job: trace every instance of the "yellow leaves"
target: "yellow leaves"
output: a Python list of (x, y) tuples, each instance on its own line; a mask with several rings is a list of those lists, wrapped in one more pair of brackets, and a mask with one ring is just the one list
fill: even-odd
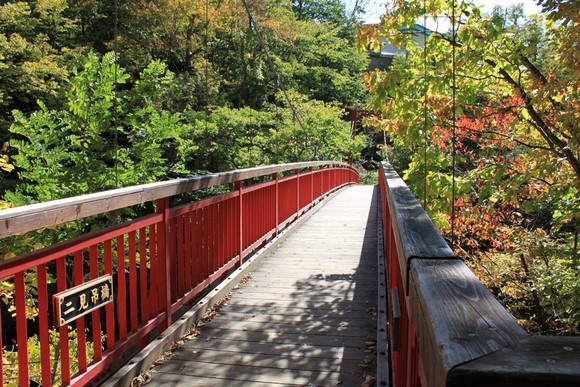
[(41, 15), (46, 16), (55, 14), (60, 14), (68, 8), (67, 0), (37, 0), (36, 5), (36, 9)]
[(4, 281), (0, 283), (0, 299), (6, 304), (10, 303), (9, 302), (13, 297), (14, 288), (14, 284), (6, 281)]
[(6, 254), (5, 253), (2, 257), (2, 260), (8, 260), (13, 258), (17, 256), (16, 255), (14, 252), (10, 252)]
[(379, 30), (377, 26), (371, 25), (363, 25), (358, 27), (356, 31), (356, 48), (360, 51), (368, 50), (375, 51), (379, 50), (381, 45), (380, 36)]
[[(5, 171), (7, 172), (11, 172), (14, 168), (14, 166), (13, 165), (9, 163), (9, 156), (7, 155), (0, 155), (0, 169)], [(4, 202), (0, 201), (0, 209), (2, 209), (3, 208), (2, 203)]]

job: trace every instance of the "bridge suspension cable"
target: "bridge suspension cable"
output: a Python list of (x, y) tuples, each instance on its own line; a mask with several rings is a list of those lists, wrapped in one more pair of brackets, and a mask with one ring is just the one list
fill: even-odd
[(423, 111), (424, 119), (423, 138), (424, 142), (424, 181), (423, 204), (423, 208), (427, 209), (427, 202), (428, 176), (427, 159), (428, 141), (428, 137), (427, 133), (428, 127), (427, 118), (428, 120), (428, 114), (427, 97), (428, 93), (427, 54), (427, 27), (426, 29), (427, 22), (426, 5), (424, 0), (423, 3), (424, 20), (423, 24), (424, 42), (423, 50), (424, 70), (424, 107)]
[(456, 213), (455, 209), (456, 191), (456, 134), (457, 129), (456, 104), (456, 46), (457, 30), (459, 26), (459, 20), (456, 21), (456, 1), (452, 0), (452, 185), (451, 216), (451, 245), (453, 249), (455, 241), (455, 227)]

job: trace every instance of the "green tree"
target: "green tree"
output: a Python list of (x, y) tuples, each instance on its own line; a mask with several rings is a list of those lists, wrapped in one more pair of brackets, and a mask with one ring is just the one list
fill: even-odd
[(161, 62), (153, 62), (143, 71), (130, 90), (120, 93), (116, 91), (117, 85), (126, 84), (130, 78), (115, 62), (115, 54), (109, 53), (100, 58), (95, 54), (90, 54), (81, 70), (74, 70), (67, 96), (68, 110), (51, 110), (41, 101), (39, 110), (29, 115), (19, 111), (14, 111), (15, 121), (10, 130), (21, 138), (12, 140), (11, 145), (16, 151), (13, 160), (18, 169), (20, 181), (15, 191), (6, 194), (7, 199), (18, 205), (101, 191), (112, 188), (149, 182), (183, 173), (183, 159), (197, 147), (187, 139), (189, 128), (179, 116), (163, 109), (163, 97), (174, 77)]

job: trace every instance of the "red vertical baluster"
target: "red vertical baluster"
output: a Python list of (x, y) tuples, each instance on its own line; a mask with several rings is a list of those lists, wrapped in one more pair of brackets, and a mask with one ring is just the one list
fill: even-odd
[[(38, 294), (39, 320), (39, 337), (40, 345), (41, 375), (42, 385), (47, 386), (51, 386), (52, 382), (50, 354), (49, 324), (48, 317), (49, 312), (48, 299), (47, 278), (46, 265), (42, 264), (37, 267)], [(0, 348), (2, 348), (2, 343), (0, 338)], [(3, 385), (1, 378), (0, 380), (0, 385)]]
[(219, 225), (218, 220), (218, 212), (219, 208), (217, 202), (211, 206), (212, 210), (212, 215), (211, 219), (212, 229), (211, 242), (212, 250), (211, 254), (212, 260), (211, 258), (212, 264), (212, 273), (219, 269), (219, 244), (218, 229)]
[(274, 224), (273, 218), (274, 214), (273, 211), (274, 209), (271, 203), (273, 202), (273, 186), (269, 186), (264, 188), (263, 195), (263, 201), (261, 205), (264, 210), (264, 221), (263, 225), (264, 229), (262, 235), (266, 234), (270, 236), (272, 231), (274, 228)]
[(158, 288), (159, 310), (165, 312), (165, 319), (159, 328), (163, 331), (171, 325), (171, 294), (170, 285), (171, 281), (169, 245), (170, 241), (169, 237), (170, 229), (169, 225), (170, 221), (169, 214), (169, 198), (156, 200), (157, 212), (163, 214), (163, 220), (159, 223), (157, 228), (158, 248), (158, 263), (157, 268), (159, 269), (158, 280)]
[(218, 246), (219, 246), (220, 266), (221, 268), (227, 261), (227, 244), (226, 240), (227, 236), (226, 228), (227, 224), (227, 218), (226, 220), (227, 212), (226, 213), (227, 205), (227, 200), (219, 202), (219, 225), (218, 229), (219, 233)]
[(280, 222), (279, 217), (279, 180), (278, 173), (274, 173), (272, 176), (275, 182), (274, 197), (274, 207), (275, 235), (277, 236), (279, 233), (279, 226)]
[(264, 197), (264, 207), (267, 214), (265, 218), (265, 229), (264, 231), (268, 233), (268, 236), (272, 235), (272, 234), (275, 229), (275, 209), (273, 205), (274, 201), (274, 197), (275, 187), (270, 185), (269, 187), (265, 188)]
[(206, 267), (205, 278), (206, 280), (212, 272), (212, 227), (211, 220), (212, 222), (211, 210), (211, 206), (206, 206), (204, 209), (204, 235), (205, 257), (205, 263)]
[(159, 262), (159, 251), (160, 247), (159, 240), (159, 234), (161, 228), (159, 224), (155, 224), (148, 227), (149, 235), (149, 252), (150, 256), (149, 271), (149, 311), (150, 317), (158, 316), (162, 311), (159, 301), (160, 299), (160, 280), (159, 273), (160, 275)]
[(207, 278), (209, 270), (208, 267), (208, 250), (207, 241), (208, 237), (207, 214), (207, 207), (201, 207), (200, 210), (201, 236), (200, 242), (201, 244), (201, 258), (202, 280), (204, 280)]
[(251, 206), (251, 201), (252, 197), (251, 193), (244, 192), (243, 195), (243, 213), (242, 211), (243, 221), (242, 223), (243, 225), (242, 251), (243, 253), (248, 246), (248, 242), (250, 241), (253, 230), (252, 229), (252, 214), (250, 210)]
[[(85, 316), (82, 316), (76, 319), (76, 320), (78, 351), (78, 359), (79, 371), (82, 373), (86, 372), (87, 368), (87, 353), (86, 344), (85, 321)], [(82, 250), (74, 252), (74, 265), (73, 265), (75, 285), (80, 285), (84, 283), (84, 272), (83, 251)], [(84, 301), (88, 303), (88, 300)], [(89, 305), (87, 304), (85, 308)]]
[[(100, 310), (97, 309), (91, 313), (92, 323), (92, 331), (93, 353), (93, 359), (98, 361), (102, 359), (102, 334), (101, 329)], [(98, 256), (98, 246), (94, 245), (89, 248), (90, 274), (90, 278), (94, 279), (99, 277)]]
[(227, 261), (227, 245), (226, 241), (227, 235), (226, 229), (227, 221), (227, 217), (226, 219), (227, 213), (226, 211), (227, 207), (227, 200), (220, 202), (219, 207), (219, 224), (218, 228), (219, 234), (218, 244), (220, 268), (224, 266)]
[(251, 210), (254, 215), (255, 219), (254, 235), (252, 239), (252, 242), (256, 241), (262, 236), (264, 211), (262, 209), (258, 212), (257, 205), (259, 203), (263, 203), (263, 190), (261, 187), (253, 196), (254, 200), (253, 201), (252, 210)]
[(300, 208), (300, 180), (299, 171), (297, 168), (294, 172), (296, 180), (296, 218), (298, 217)]
[(238, 201), (237, 197), (232, 197), (230, 201), (229, 217), (228, 222), (230, 226), (229, 230), (230, 248), (230, 259), (233, 259), (237, 257), (237, 238), (238, 232), (237, 232), (239, 224), (237, 222), (238, 218), (238, 214), (237, 205)]
[(246, 193), (246, 197), (244, 199), (244, 208), (245, 206), (244, 217), (245, 217), (244, 226), (247, 231), (244, 240), (244, 250), (248, 248), (253, 242), (256, 231), (256, 215), (254, 211), (252, 211), (256, 192)]
[(243, 262), (243, 255), (242, 257), (243, 251), (243, 183), (244, 182), (240, 181), (235, 182), (235, 187), (238, 191), (238, 219), (239, 231), (238, 229), (239, 244), (238, 248), (239, 254), (239, 260), (238, 265), (241, 266)]
[(270, 214), (270, 209), (268, 205), (269, 201), (268, 200), (269, 187), (265, 187), (260, 189), (260, 198), (256, 204), (255, 210), (260, 216), (260, 230), (258, 238), (264, 237), (263, 236), (268, 233), (268, 222)]
[(198, 232), (199, 254), (198, 258), (200, 273), (200, 283), (205, 280), (207, 271), (206, 236), (207, 231), (205, 224), (205, 208), (201, 207), (198, 211)]
[(23, 272), (19, 272), (14, 275), (15, 302), (17, 313), (16, 312), (17, 335), (18, 375), (19, 373), (19, 385), (26, 386), (29, 384), (29, 361), (28, 357), (27, 332), (26, 296), (24, 274)]
[(237, 205), (238, 201), (237, 197), (230, 198), (230, 204), (228, 220), (229, 228), (229, 244), (230, 252), (229, 257), (230, 259), (237, 258), (237, 240), (238, 216)]
[[(111, 351), (115, 346), (115, 312), (114, 303), (110, 303), (105, 306), (106, 326), (106, 340), (107, 344), (106, 348)], [(103, 242), (104, 268), (104, 274), (113, 275), (113, 271), (112, 244), (111, 240), (107, 240)], [(111, 289), (114, 295), (117, 291), (117, 289)]]
[(129, 245), (129, 292), (130, 314), (130, 331), (135, 333), (138, 329), (138, 301), (139, 303), (137, 288), (137, 263), (136, 234), (135, 230), (128, 233)]
[(175, 218), (171, 218), (169, 214), (169, 209), (167, 209), (166, 226), (166, 238), (165, 242), (168, 250), (168, 255), (166, 258), (168, 264), (167, 268), (169, 277), (167, 285), (170, 289), (170, 294), (169, 305), (177, 299), (178, 289), (178, 277), (176, 249), (177, 240), (176, 236), (177, 228), (176, 224), (178, 220)]
[(225, 251), (227, 251), (225, 243), (227, 242), (225, 238), (226, 234), (225, 229), (226, 224), (225, 217), (225, 209), (227, 201), (221, 201), (218, 205), (218, 212), (219, 216), (218, 217), (219, 221), (218, 226), (218, 232), (219, 236), (218, 241), (218, 256), (219, 266), (220, 268), (226, 263)]
[[(70, 361), (68, 335), (68, 324), (64, 324), (59, 327), (59, 341), (61, 368), (61, 383), (64, 385), (70, 385)], [(66, 257), (61, 257), (56, 260), (56, 266), (57, 292), (61, 292), (67, 289)]]
[(243, 252), (246, 245), (247, 236), (249, 231), (248, 224), (249, 217), (247, 213), (248, 201), (249, 194), (243, 193), (244, 196), (242, 202), (243, 205), (240, 206), (241, 210), (241, 218), (240, 216), (241, 221), (240, 232), (241, 244), (240, 253), (240, 257), (242, 257)]
[[(1, 317), (2, 313), (0, 313), (0, 355), (4, 356), (3, 355), (3, 346), (4, 348), (2, 337), (3, 339), (2, 319)], [(3, 362), (0, 362), (0, 385), (4, 386), (5, 385), (4, 381), (4, 377)], [(48, 385), (52, 385), (52, 383), (48, 384), (45, 384), (44, 379), (43, 381), (43, 385)], [(50, 363), (46, 363), (44, 364), (48, 364)]]
[(194, 271), (194, 286), (196, 286), (202, 281), (201, 274), (200, 249), (201, 244), (199, 218), (199, 210), (195, 209), (192, 213), (192, 248), (193, 252), (192, 263), (193, 261), (192, 268)]
[(227, 199), (221, 203), (220, 209), (222, 214), (221, 219), (221, 235), (222, 257), (222, 266), (229, 262), (230, 254), (230, 231), (229, 233), (230, 226), (229, 222), (230, 200), (232, 199)]
[(324, 169), (320, 169), (319, 171), (320, 175), (320, 197), (322, 198), (324, 195)]
[(256, 191), (249, 193), (247, 193), (244, 199), (244, 208), (245, 206), (244, 216), (245, 218), (244, 225), (247, 230), (244, 242), (244, 251), (255, 241), (257, 218), (256, 214), (253, 210), (253, 204), (255, 201)]
[(244, 252), (251, 242), (251, 240), (254, 231), (253, 226), (254, 225), (253, 218), (253, 214), (251, 210), (252, 200), (252, 192), (248, 193), (244, 193), (243, 208), (244, 206), (243, 215), (243, 227), (244, 231), (243, 236), (243, 250)]
[(127, 338), (127, 318), (126, 295), (126, 285), (125, 262), (124, 237), (123, 235), (116, 237), (117, 249), (117, 284), (118, 282), (117, 291), (118, 296), (117, 303), (117, 312), (119, 324), (119, 338), (121, 342), (125, 341)]
[(309, 168), (310, 178), (310, 207), (312, 208), (314, 204), (314, 174), (313, 167), (311, 167)]
[(192, 287), (196, 287), (199, 282), (199, 278), (198, 249), (198, 239), (197, 232), (198, 234), (197, 215), (197, 210), (192, 210), (191, 215), (191, 259), (192, 283)]
[[(175, 242), (177, 248), (172, 251), (176, 253), (176, 263), (174, 267), (176, 281), (176, 293), (174, 301), (179, 299), (183, 296), (185, 287), (184, 280), (184, 269), (185, 265), (184, 258), (184, 249), (183, 251), (184, 241), (183, 239), (184, 235), (184, 215), (180, 215), (175, 218), (176, 225), (174, 229), (177, 234), (172, 238)], [(172, 247), (174, 244), (172, 241)]]
[(208, 205), (205, 209), (205, 215), (206, 237), (205, 242), (206, 240), (206, 254), (207, 266), (206, 279), (212, 274), (213, 270), (213, 232), (214, 234), (213, 225), (213, 205)]
[(214, 271), (221, 269), (221, 240), (222, 242), (221, 233), (221, 223), (220, 202), (214, 204), (214, 208), (213, 231), (214, 229), (213, 239), (214, 253), (213, 251)]
[(209, 237), (211, 249), (210, 247), (210, 262), (211, 268), (209, 272), (211, 276), (216, 270), (218, 265), (217, 258), (217, 204), (212, 204), (209, 209), (210, 209), (210, 216), (209, 220), (210, 228), (210, 233)]
[(184, 287), (185, 293), (192, 289), (191, 278), (191, 261), (192, 257), (191, 250), (191, 229), (190, 212), (187, 212), (184, 216), (183, 234), (184, 242), (184, 267), (183, 271), (184, 279)]
[(148, 294), (147, 258), (147, 239), (146, 228), (139, 228), (139, 242), (140, 268), (139, 272), (140, 278), (140, 284), (139, 288), (140, 294), (141, 320), (143, 324), (147, 323), (149, 319)]

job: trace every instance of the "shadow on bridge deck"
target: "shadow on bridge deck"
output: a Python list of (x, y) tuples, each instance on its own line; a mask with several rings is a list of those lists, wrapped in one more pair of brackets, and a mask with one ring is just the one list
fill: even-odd
[(355, 186), (344, 190), (313, 215), (253, 272), (249, 281), (234, 288), (231, 299), (217, 312), (212, 320), (198, 326), (200, 335), (174, 351), (171, 359), (150, 369), (150, 386), (184, 385), (191, 386), (305, 385), (328, 386), (360, 386), (368, 375), (374, 378), (374, 344), (376, 332), (377, 272), (377, 188), (369, 186)]

